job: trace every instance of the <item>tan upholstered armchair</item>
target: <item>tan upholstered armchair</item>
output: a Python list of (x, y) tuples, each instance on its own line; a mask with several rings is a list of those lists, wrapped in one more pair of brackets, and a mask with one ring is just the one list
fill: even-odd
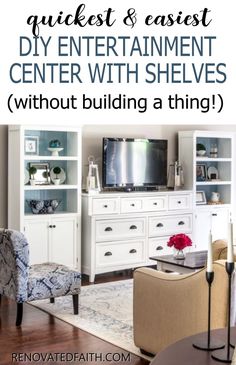
[[(180, 339), (207, 330), (207, 315), (208, 289), (205, 277), (205, 269), (186, 275), (173, 275), (148, 268), (140, 268), (135, 271), (134, 276), (134, 339), (135, 345), (145, 352), (154, 354)], [(215, 274), (215, 278), (212, 287), (212, 328), (218, 328), (226, 326), (227, 312), (227, 276), (225, 269), (224, 261), (218, 261), (213, 264), (213, 269)], [(217, 241), (216, 246), (219, 250), (218, 254), (214, 252), (217, 257), (221, 256), (221, 252), (225, 246), (225, 242)]]

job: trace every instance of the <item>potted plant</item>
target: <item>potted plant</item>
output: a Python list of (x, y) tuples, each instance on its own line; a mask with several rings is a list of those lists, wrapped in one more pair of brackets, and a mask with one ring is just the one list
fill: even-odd
[(53, 172), (56, 176), (55, 180), (54, 178), (53, 181), (55, 185), (59, 185), (60, 183), (60, 178), (58, 176), (61, 172), (61, 168), (58, 166), (57, 166), (53, 168)]
[(35, 176), (34, 176), (37, 172), (37, 168), (35, 166), (31, 166), (29, 169), (30, 179), (30, 185), (35, 185)]

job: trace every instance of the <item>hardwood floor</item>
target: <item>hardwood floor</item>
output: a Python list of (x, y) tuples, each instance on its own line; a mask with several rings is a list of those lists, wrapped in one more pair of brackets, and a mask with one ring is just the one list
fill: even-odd
[[(30, 305), (24, 304), (24, 313), (22, 326), (18, 329), (15, 325), (16, 309), (16, 304), (12, 301), (2, 297), (0, 312), (0, 365), (33, 363), (42, 364), (50, 363), (55, 364), (63, 364), (68, 363), (77, 365), (80, 361), (69, 361), (75, 356), (82, 358), (84, 364), (96, 364), (100, 363), (107, 364), (112, 364), (147, 365), (149, 362), (135, 355), (129, 353), (90, 334), (60, 320)], [(132, 272), (109, 274), (97, 276), (96, 283), (126, 279), (132, 276)], [(57, 362), (46, 362), (38, 359), (40, 353), (49, 355), (58, 356)], [(28, 361), (23, 358), (25, 353), (29, 356), (34, 356), (34, 361)], [(68, 362), (62, 357), (60, 361), (60, 356), (68, 356)], [(88, 284), (87, 278), (83, 279), (84, 285)], [(68, 355), (53, 355), (56, 353), (65, 353)], [(106, 354), (109, 361), (104, 358), (100, 358)], [(80, 355), (72, 355), (76, 353)]]

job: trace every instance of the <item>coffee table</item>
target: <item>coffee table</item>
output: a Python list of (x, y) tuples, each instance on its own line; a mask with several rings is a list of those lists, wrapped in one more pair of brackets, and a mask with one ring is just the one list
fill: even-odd
[(157, 270), (164, 271), (169, 270), (167, 271), (172, 271), (177, 272), (181, 274), (192, 272), (203, 268), (206, 266), (207, 256), (207, 251), (203, 250), (205, 251), (199, 251), (191, 252), (187, 253), (185, 259), (181, 260), (176, 260), (173, 255), (167, 255), (150, 257), (150, 259), (155, 260), (157, 263)]
[[(198, 334), (193, 336), (187, 337), (169, 346), (156, 355), (154, 359), (151, 361), (150, 365), (212, 365), (216, 365), (221, 363), (211, 358), (211, 354), (215, 351), (203, 351), (196, 349), (191, 345), (196, 342), (201, 338), (202, 338), (202, 334)], [(211, 331), (212, 338), (225, 342), (227, 337), (226, 329), (219, 329)], [(236, 341), (236, 327), (231, 327), (231, 337), (233, 345)], [(232, 365), (236, 363), (233, 361)]]

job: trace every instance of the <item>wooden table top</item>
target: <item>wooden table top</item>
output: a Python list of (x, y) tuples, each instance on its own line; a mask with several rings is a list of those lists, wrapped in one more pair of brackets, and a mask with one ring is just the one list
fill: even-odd
[(181, 267), (185, 267), (191, 269), (200, 269), (206, 266), (207, 258), (207, 251), (197, 251), (193, 252), (187, 253), (185, 259), (181, 260), (178, 259), (178, 260), (174, 258), (174, 255), (164, 255), (160, 256), (150, 257), (150, 259), (160, 262), (175, 265)]
[[(217, 360), (212, 359), (211, 355), (215, 351), (208, 351), (198, 350), (191, 345), (200, 338), (202, 337), (202, 333), (197, 335), (191, 336), (183, 339), (169, 346), (164, 350), (157, 354), (153, 360), (151, 361), (150, 365), (215, 365), (220, 364)], [(212, 339), (217, 339), (222, 341), (225, 343), (227, 339), (226, 329), (219, 329), (211, 332)], [(236, 327), (231, 327), (231, 343), (234, 344), (236, 343)]]

